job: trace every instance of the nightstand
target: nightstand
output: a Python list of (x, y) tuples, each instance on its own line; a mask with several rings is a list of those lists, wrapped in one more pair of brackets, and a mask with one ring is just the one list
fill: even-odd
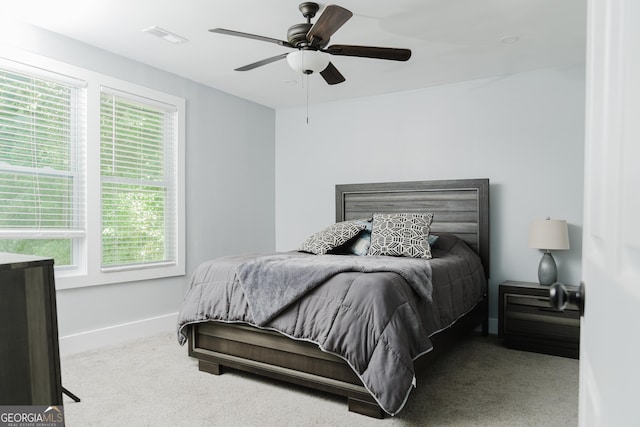
[[(499, 285), (499, 336), (503, 338), (506, 346), (511, 348), (575, 358), (579, 358), (580, 318), (578, 307), (570, 304), (562, 311), (554, 310), (549, 303), (549, 286), (526, 282), (506, 281)], [(566, 285), (567, 290), (575, 291), (578, 287)]]

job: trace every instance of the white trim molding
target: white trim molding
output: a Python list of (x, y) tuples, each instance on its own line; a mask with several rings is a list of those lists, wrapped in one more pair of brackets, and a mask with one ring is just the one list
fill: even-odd
[(128, 341), (142, 338), (161, 333), (175, 331), (177, 322), (178, 312), (127, 323), (115, 325), (103, 328), (70, 335), (62, 336), (59, 339), (60, 356), (65, 356), (98, 349), (106, 346), (118, 344)]

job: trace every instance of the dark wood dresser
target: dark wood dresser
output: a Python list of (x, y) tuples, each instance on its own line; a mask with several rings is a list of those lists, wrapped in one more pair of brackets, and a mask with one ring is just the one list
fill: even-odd
[(58, 338), (55, 283), (54, 279), (53, 260), (44, 258), (4, 253), (0, 253), (0, 405), (63, 405)]
[[(526, 282), (506, 281), (499, 285), (499, 336), (503, 338), (506, 346), (511, 348), (575, 358), (579, 358), (580, 326), (580, 318), (578, 307), (571, 304), (562, 311), (551, 308), (549, 301), (549, 286)], [(576, 291), (578, 287), (572, 286), (565, 286), (570, 291)]]

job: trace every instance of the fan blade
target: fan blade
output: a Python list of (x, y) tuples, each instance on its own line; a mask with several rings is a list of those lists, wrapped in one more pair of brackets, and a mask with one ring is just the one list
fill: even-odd
[(323, 51), (333, 55), (351, 56), (400, 61), (407, 61), (411, 56), (411, 50), (407, 49), (391, 48), (365, 46), (343, 45), (331, 45)]
[(240, 37), (253, 39), (277, 44), (282, 46), (294, 48), (291, 44), (286, 41), (268, 37), (246, 33), (221, 28), (209, 29), (210, 32)]
[(235, 71), (246, 71), (254, 69), (261, 66), (269, 64), (275, 62), (284, 58), (288, 55), (288, 53), (284, 53), (279, 55), (261, 60), (244, 66), (239, 68), (235, 69)]
[(320, 72), (321, 75), (329, 85), (333, 85), (341, 83), (345, 81), (344, 77), (331, 62), (330, 62), (324, 70)]
[(336, 5), (327, 5), (321, 15), (312, 27), (307, 34), (307, 38), (312, 45), (322, 45), (323, 41), (326, 44), (334, 33), (346, 22), (352, 17), (353, 13), (346, 9)]

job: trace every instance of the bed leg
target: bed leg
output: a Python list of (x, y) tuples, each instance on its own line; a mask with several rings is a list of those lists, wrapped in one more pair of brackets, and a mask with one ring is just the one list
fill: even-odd
[(219, 364), (202, 360), (199, 360), (199, 370), (201, 371), (210, 373), (215, 375), (219, 375), (223, 374), (224, 370), (223, 366)]
[(488, 293), (485, 293), (484, 298), (482, 310), (483, 311), (482, 316), (482, 336), (484, 337), (488, 337), (489, 333), (489, 304)]
[(380, 407), (376, 403), (364, 401), (357, 399), (349, 397), (348, 400), (348, 410), (350, 411), (375, 418), (382, 419), (384, 418), (384, 413)]
[(485, 318), (482, 323), (482, 336), (484, 337), (488, 337), (489, 333), (489, 323), (488, 318)]

